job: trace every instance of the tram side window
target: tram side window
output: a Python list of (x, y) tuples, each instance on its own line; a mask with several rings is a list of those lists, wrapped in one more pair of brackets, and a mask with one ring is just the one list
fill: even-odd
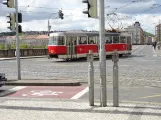
[(56, 45), (64, 45), (65, 44), (64, 41), (65, 41), (63, 35), (62, 37), (58, 37), (58, 44)]
[(88, 42), (88, 44), (96, 44), (96, 37), (89, 37)]
[(112, 37), (108, 36), (106, 36), (105, 39), (105, 43), (107, 44), (111, 44), (112, 42)]
[(119, 37), (117, 36), (113, 36), (113, 43), (119, 43)]
[(120, 43), (126, 43), (126, 37), (122, 36), (120, 38)]
[(79, 44), (87, 44), (87, 37), (85, 36), (80, 36), (79, 39)]

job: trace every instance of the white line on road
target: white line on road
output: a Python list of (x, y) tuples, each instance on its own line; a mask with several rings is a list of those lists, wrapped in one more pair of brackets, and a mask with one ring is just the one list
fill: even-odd
[(155, 62), (157, 60), (146, 60), (142, 59), (144, 60), (138, 60), (141, 62)]
[(28, 86), (19, 86), (15, 87), (11, 89), (8, 90), (12, 91), (16, 91), (26, 88)]
[[(123, 64), (119, 65), (119, 67), (129, 67), (131, 65), (121, 65)], [(112, 67), (113, 66), (113, 62), (111, 65), (106, 65), (106, 67)], [(93, 65), (96, 66), (101, 66), (99, 65)]]
[(70, 99), (78, 99), (90, 90), (89, 89), (87, 86), (85, 89), (78, 93), (74, 96)]

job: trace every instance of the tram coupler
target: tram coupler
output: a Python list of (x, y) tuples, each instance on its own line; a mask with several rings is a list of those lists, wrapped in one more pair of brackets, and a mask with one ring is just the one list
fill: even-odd
[(114, 61), (113, 70), (113, 105), (114, 107), (118, 107), (119, 105), (119, 91), (118, 76), (118, 67), (119, 55), (116, 49), (113, 53), (112, 58), (113, 63)]

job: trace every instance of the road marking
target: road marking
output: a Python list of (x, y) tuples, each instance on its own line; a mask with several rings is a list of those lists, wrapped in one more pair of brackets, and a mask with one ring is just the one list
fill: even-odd
[(152, 98), (157, 97), (161, 97), (161, 94), (159, 94), (150, 96), (140, 97), (139, 99)]
[(64, 93), (62, 92), (57, 92), (49, 90), (33, 90), (25, 94), (23, 94), (21, 95), (25, 97), (26, 96), (38, 96), (36, 97), (41, 96), (54, 96), (52, 95), (57, 96), (59, 96), (57, 95)]
[[(119, 103), (126, 103), (139, 104), (148, 104), (149, 106), (149, 104), (153, 105), (157, 105), (161, 106), (161, 103), (157, 102), (149, 102), (143, 101), (139, 101), (125, 100), (119, 100)], [(95, 100), (96, 103), (100, 103), (100, 101), (99, 100)], [(113, 102), (113, 100), (108, 100), (109, 102)]]
[(89, 89), (87, 86), (85, 89), (78, 93), (74, 96), (70, 99), (78, 99), (90, 90)]
[[(155, 102), (151, 102), (141, 101), (137, 101), (125, 100), (120, 100), (120, 102), (127, 103), (142, 104), (148, 104), (161, 105), (161, 103), (157, 102), (159, 103)], [(112, 101), (112, 100), (111, 99), (111, 101)]]
[(11, 89), (8, 90), (12, 91), (16, 91), (26, 88), (28, 86), (19, 86), (15, 87)]
[[(119, 65), (119, 67), (129, 67), (131, 65)], [(106, 65), (106, 67), (112, 67), (113, 65), (114, 64), (110, 65)], [(96, 66), (101, 66), (99, 65), (93, 65)]]
[(157, 60), (150, 60), (142, 59), (144, 60), (140, 60), (138, 61), (145, 62), (150, 62), (151, 61), (152, 62)]

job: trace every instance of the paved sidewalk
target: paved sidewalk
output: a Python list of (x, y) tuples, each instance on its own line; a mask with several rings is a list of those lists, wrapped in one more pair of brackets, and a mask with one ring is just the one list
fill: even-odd
[(107, 107), (100, 107), (98, 102), (94, 107), (88, 106), (90, 105), (86, 102), (77, 100), (78, 101), (67, 101), (53, 100), (55, 101), (47, 100), (41, 100), (35, 99), (31, 100), (24, 100), (20, 99), (22, 100), (1, 100), (0, 105), (0, 112), (1, 120), (160, 120), (161, 118), (161, 107), (159, 106), (148, 105), (142, 104), (130, 104), (122, 103), (121, 102), (120, 107), (112, 107), (112, 104), (110, 103), (107, 104)]
[[(47, 58), (47, 55), (43, 55), (45, 56), (30, 56), (24, 57), (20, 57), (21, 59), (25, 59), (38, 58)], [(9, 57), (7, 58), (0, 58), (0, 61), (9, 60), (15, 60), (17, 58), (15, 57)]]

